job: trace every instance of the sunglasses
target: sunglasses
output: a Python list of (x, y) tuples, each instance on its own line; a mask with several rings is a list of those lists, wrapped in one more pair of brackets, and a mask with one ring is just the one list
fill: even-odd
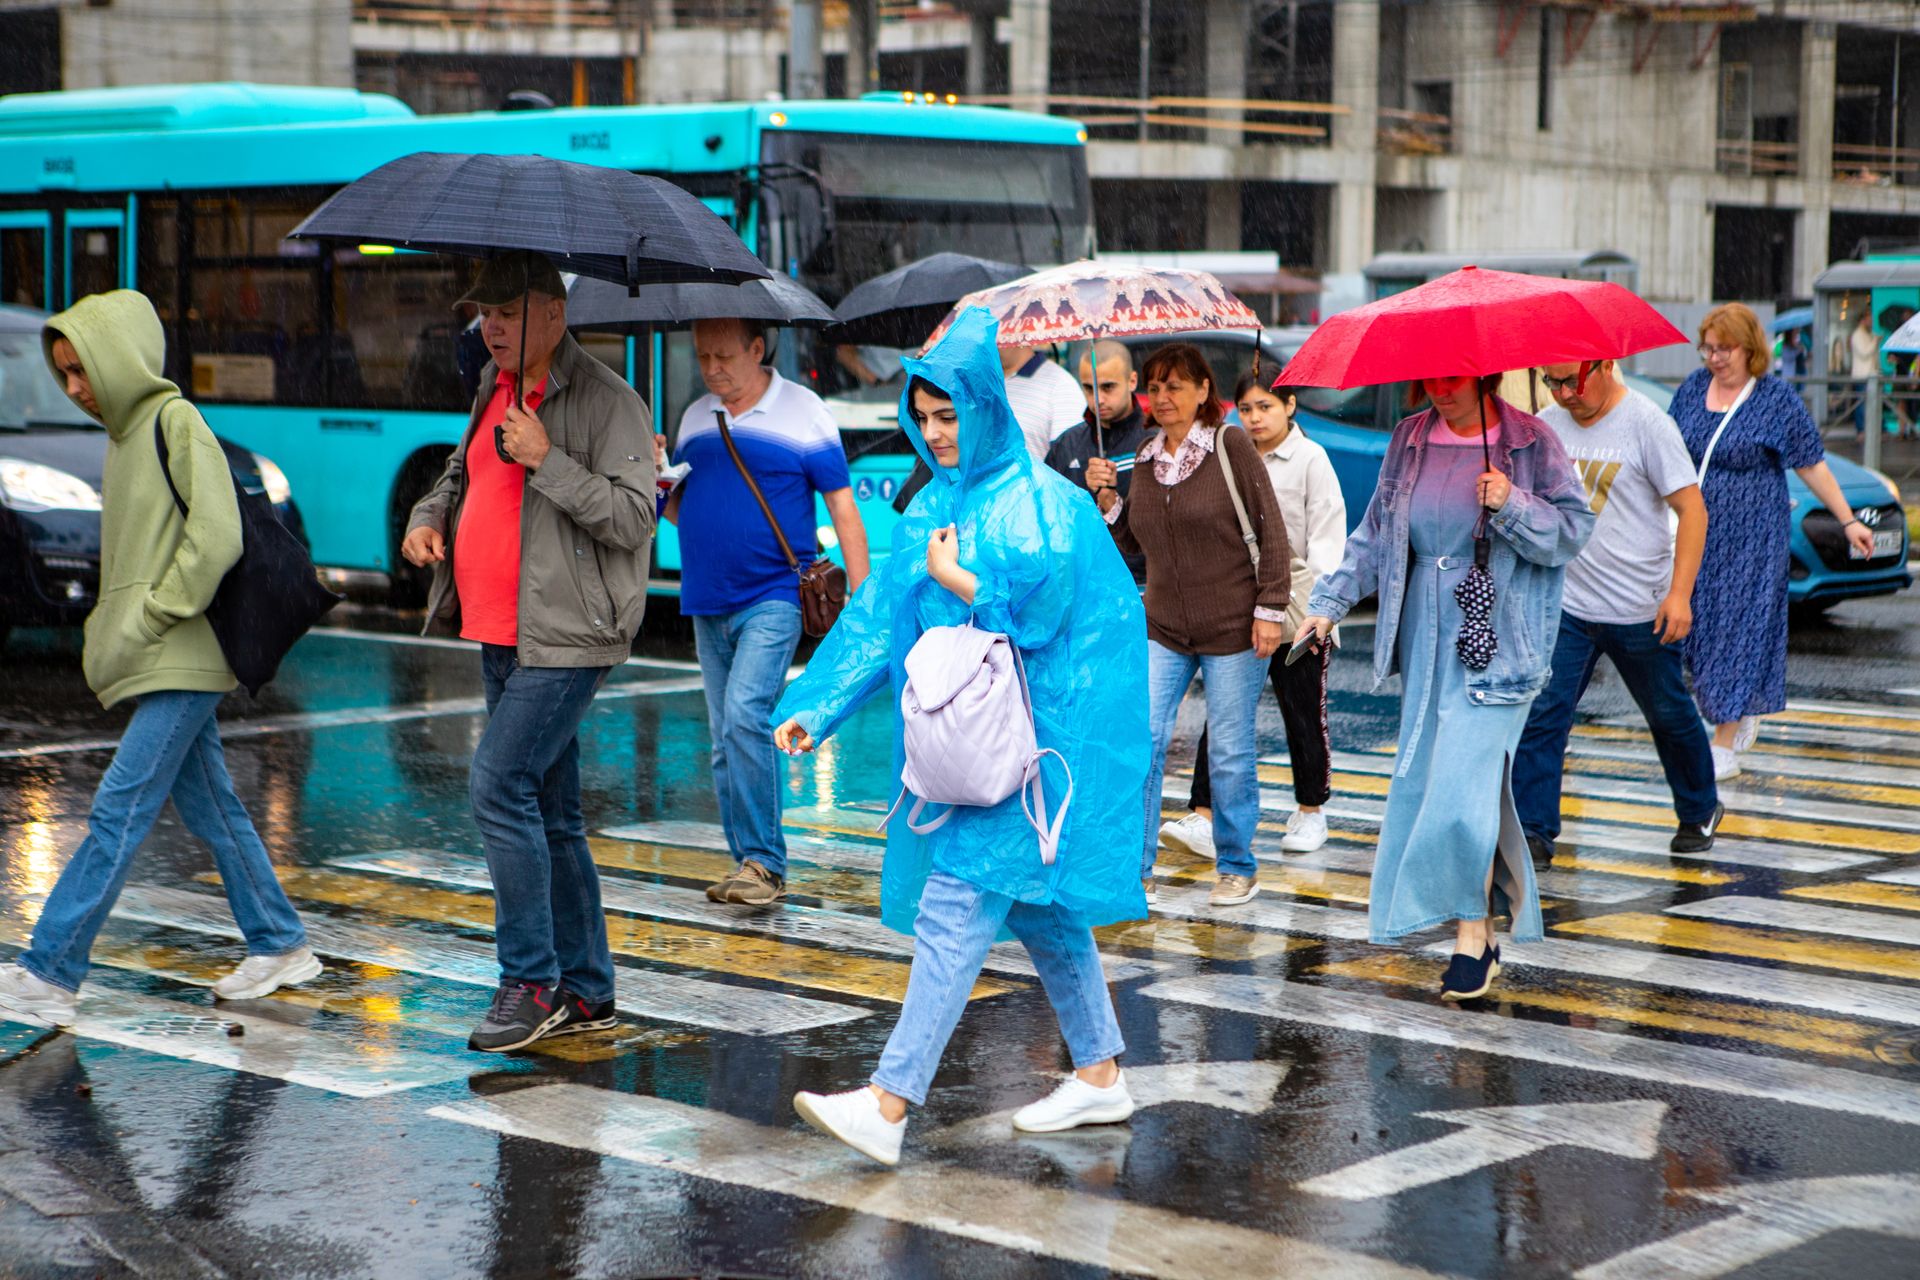
[(1738, 346), (1721, 346), (1702, 342), (1696, 349), (1702, 361), (1709, 361), (1717, 357), (1729, 357), (1743, 350)]

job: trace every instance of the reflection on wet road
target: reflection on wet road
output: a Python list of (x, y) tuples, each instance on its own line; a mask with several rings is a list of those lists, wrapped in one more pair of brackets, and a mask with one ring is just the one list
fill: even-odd
[[(377, 614), (305, 640), (263, 698), (222, 708), (230, 767), (329, 972), (269, 999), (215, 1007), (204, 989), (242, 954), (208, 857), (168, 813), (101, 938), (72, 1033), (0, 1022), (0, 1274), (1009, 1276), (1579, 1275), (1587, 1278), (1915, 1274), (1920, 1238), (1920, 859), (1920, 596), (1836, 609), (1831, 625), (1795, 634), (1789, 711), (1768, 721), (1709, 853), (1668, 854), (1673, 815), (1650, 738), (1615, 681), (1595, 686), (1566, 764), (1566, 835), (1542, 884), (1548, 940), (1509, 949), (1493, 999), (1452, 1008), (1431, 995), (1449, 943), (1439, 930), (1394, 950), (1368, 945), (1364, 904), (1393, 757), (1393, 693), (1369, 694), (1355, 644), (1335, 662), (1333, 840), (1312, 855), (1279, 853), (1291, 782), (1284, 754), (1262, 761), (1261, 895), (1242, 907), (1209, 907), (1212, 868), (1164, 854), (1154, 917), (1100, 932), (1140, 1110), (1126, 1127), (1016, 1137), (1007, 1116), (1067, 1069), (1030, 961), (1016, 943), (994, 947), (898, 1171), (886, 1173), (795, 1121), (791, 1093), (856, 1084), (876, 1059), (903, 994), (912, 942), (878, 924), (878, 816), (889, 796), (887, 708), (875, 705), (786, 779), (791, 897), (770, 911), (712, 904), (701, 889), (729, 867), (708, 781), (706, 723), (689, 645), (661, 639), (606, 683), (582, 733), (585, 797), (619, 977), (620, 1025), (499, 1059), (464, 1048), (494, 980), (491, 889), (467, 808), (467, 767), (483, 721), (476, 657), (467, 647), (401, 637)], [(79, 678), (73, 637), (20, 632), (0, 665), (0, 951), (16, 952), (72, 849), (125, 714), (99, 712)], [(1188, 782), (1174, 769), (1166, 804), (1177, 813)]]

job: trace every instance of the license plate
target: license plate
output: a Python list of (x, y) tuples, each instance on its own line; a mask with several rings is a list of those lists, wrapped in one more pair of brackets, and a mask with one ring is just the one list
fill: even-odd
[(1879, 558), (1896, 554), (1902, 549), (1904, 530), (1896, 528), (1874, 530), (1871, 557), (1862, 557), (1855, 548), (1848, 548), (1852, 559)]

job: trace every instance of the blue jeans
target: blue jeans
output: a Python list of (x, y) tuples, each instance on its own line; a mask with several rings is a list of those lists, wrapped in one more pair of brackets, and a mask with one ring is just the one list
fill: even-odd
[(87, 837), (65, 867), (43, 909), (20, 964), (40, 980), (75, 992), (86, 977), (91, 946), (128, 879), (134, 853), (152, 828), (169, 794), (184, 825), (210, 846), (234, 917), (253, 955), (282, 955), (306, 945), (305, 930), (277, 880), (270, 860), (226, 770), (214, 712), (224, 695), (208, 692), (164, 691), (142, 695), (92, 803)]
[(1524, 831), (1552, 843), (1561, 830), (1561, 784), (1566, 750), (1575, 712), (1600, 657), (1609, 657), (1648, 722), (1681, 823), (1703, 824), (1710, 820), (1718, 801), (1709, 739), (1688, 692), (1683, 675), (1683, 645), (1660, 643), (1650, 623), (1612, 624), (1587, 621), (1562, 612), (1547, 687), (1535, 698), (1512, 767), (1512, 788)]
[(597, 873), (588, 844), (581, 798), (578, 728), (610, 668), (521, 667), (513, 646), (482, 645), (483, 676), (489, 719), (470, 766), (470, 798), (494, 889), (496, 948), (502, 979), (561, 986), (592, 1004), (613, 998), (613, 969)]
[(1149, 640), (1149, 699), (1153, 749), (1145, 799), (1145, 843), (1141, 878), (1151, 876), (1158, 846), (1165, 762), (1180, 704), (1197, 671), (1204, 677), (1206, 698), (1209, 778), (1213, 795), (1217, 870), (1223, 875), (1255, 876), (1257, 870), (1250, 844), (1260, 816), (1257, 774), (1257, 703), (1268, 673), (1268, 663), (1250, 649), (1230, 655), (1197, 655), (1181, 653)]
[(871, 1082), (915, 1105), (923, 1105), (940, 1058), (963, 1011), (989, 949), (1003, 924), (1023, 943), (1035, 965), (1077, 1070), (1118, 1057), (1125, 1050), (1091, 930), (1076, 923), (1054, 906), (1021, 903), (936, 870), (926, 880), (915, 923), (916, 946), (901, 1012)]
[(785, 878), (786, 850), (781, 825), (780, 772), (770, 721), (801, 633), (801, 613), (795, 602), (769, 599), (732, 614), (693, 617), (694, 630), (704, 686), (712, 748), (711, 768), (722, 827), (734, 862), (753, 860), (774, 876)]

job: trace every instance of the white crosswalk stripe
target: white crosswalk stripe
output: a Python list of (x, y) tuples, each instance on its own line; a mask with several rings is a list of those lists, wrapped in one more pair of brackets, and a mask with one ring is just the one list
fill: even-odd
[[(674, 973), (616, 967), (616, 1004), (627, 1015), (749, 1035), (777, 1035), (869, 1017), (870, 1010), (774, 991), (731, 985)], [(491, 948), (398, 925), (369, 926), (349, 924), (310, 915), (305, 920), (310, 944), (317, 953), (490, 989), (498, 984), (498, 968)], [(121, 918), (232, 939), (242, 938), (222, 898), (160, 887), (136, 886), (126, 888), (112, 914)]]
[[(1920, 788), (1920, 769), (1858, 763), (1850, 760), (1834, 760), (1772, 752), (1743, 754), (1742, 788), (1750, 792), (1757, 786), (1757, 777), (1780, 776), (1819, 782), (1837, 782)], [(1638, 764), (1657, 771), (1660, 767), (1659, 756), (1651, 744), (1635, 745), (1578, 737), (1570, 740), (1568, 755), (1575, 760), (1602, 760)]]
[(1319, 1275), (1362, 1278), (1427, 1276), (1426, 1272), (1353, 1252), (1106, 1196), (989, 1174), (946, 1163), (914, 1158), (885, 1173), (830, 1138), (758, 1125), (744, 1119), (663, 1099), (557, 1084), (434, 1108), (428, 1114), (443, 1120), (581, 1149), (706, 1180), (877, 1216), (933, 1231), (1110, 1272), (1183, 1280)]
[(1867, 879), (1875, 881), (1903, 885), (1920, 886), (1920, 863), (1894, 870), (1870, 874)]
[(1669, 907), (1667, 913), (1694, 918), (1842, 936), (1852, 938), (1920, 947), (1920, 918), (1828, 906), (1811, 902), (1732, 894)]
[[(1614, 906), (1663, 891), (1664, 886), (1654, 882), (1609, 875), (1558, 871), (1536, 872), (1536, 878), (1543, 895), (1572, 901)], [(1375, 857), (1374, 850), (1329, 844), (1314, 852), (1302, 854), (1255, 849), (1255, 856), (1263, 860), (1294, 867), (1335, 870), (1371, 876)]]
[(466, 1078), (471, 1064), (457, 1057), (432, 1057), (369, 1041), (349, 1041), (316, 1031), (206, 1003), (193, 1004), (123, 992), (91, 984), (83, 989), (71, 1031), (75, 1036), (141, 1050), (166, 1057), (264, 1076), (352, 1097), (372, 1097)]
[(1749, 1099), (1763, 1099), (1920, 1126), (1920, 1084), (1792, 1060), (1654, 1040), (1593, 1029), (1509, 1018), (1369, 993), (1304, 986), (1273, 976), (1213, 974), (1165, 980), (1140, 989), (1146, 997), (1367, 1034), (1670, 1085), (1710, 1090)]

